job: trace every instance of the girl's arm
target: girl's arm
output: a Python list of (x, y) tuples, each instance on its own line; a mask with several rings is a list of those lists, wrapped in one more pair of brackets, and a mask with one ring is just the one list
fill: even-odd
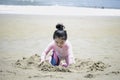
[(68, 47), (68, 59), (67, 63), (68, 65), (71, 64), (75, 63), (75, 62), (72, 49), (72, 46), (69, 42)]
[(46, 60), (46, 57), (49, 52), (52, 48), (53, 47), (53, 43), (52, 41), (42, 53), (41, 56), (41, 62)]
[(71, 64), (75, 63), (75, 62), (73, 54), (72, 47), (70, 43), (69, 42), (67, 48), (68, 46), (68, 55), (65, 59), (66, 63), (63, 63), (62, 66), (66, 67), (70, 65)]

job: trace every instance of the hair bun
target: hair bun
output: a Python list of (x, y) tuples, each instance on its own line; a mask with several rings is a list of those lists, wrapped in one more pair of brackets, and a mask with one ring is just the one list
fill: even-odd
[(57, 24), (56, 27), (58, 30), (64, 30), (64, 28), (65, 28), (63, 24)]

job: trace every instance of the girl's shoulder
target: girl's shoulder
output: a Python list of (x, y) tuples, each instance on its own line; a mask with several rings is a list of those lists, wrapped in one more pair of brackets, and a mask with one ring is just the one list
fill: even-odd
[(68, 40), (66, 40), (65, 45), (67, 46), (71, 46), (71, 42)]
[(52, 41), (48, 44), (51, 45), (55, 45), (55, 41)]
[(54, 40), (53, 42), (52, 40), (48, 45), (48, 47), (53, 47), (55, 44)]

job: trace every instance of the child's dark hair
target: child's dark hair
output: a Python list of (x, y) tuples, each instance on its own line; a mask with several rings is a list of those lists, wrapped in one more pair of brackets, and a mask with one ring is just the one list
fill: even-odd
[(56, 27), (57, 31), (56, 29), (53, 35), (53, 39), (60, 38), (64, 39), (62, 40), (67, 40), (67, 31), (63, 29), (66, 27), (62, 24), (57, 24)]

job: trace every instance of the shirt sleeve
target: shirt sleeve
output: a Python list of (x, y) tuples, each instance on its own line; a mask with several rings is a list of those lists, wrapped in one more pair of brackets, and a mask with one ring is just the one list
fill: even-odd
[(71, 43), (68, 43), (68, 58), (69, 64), (75, 63), (75, 61), (73, 53), (72, 47)]
[(52, 42), (49, 44), (48, 45), (44, 51), (43, 51), (41, 55), (41, 59), (43, 62), (46, 58), (46, 56), (50, 51), (53, 47), (53, 42)]

